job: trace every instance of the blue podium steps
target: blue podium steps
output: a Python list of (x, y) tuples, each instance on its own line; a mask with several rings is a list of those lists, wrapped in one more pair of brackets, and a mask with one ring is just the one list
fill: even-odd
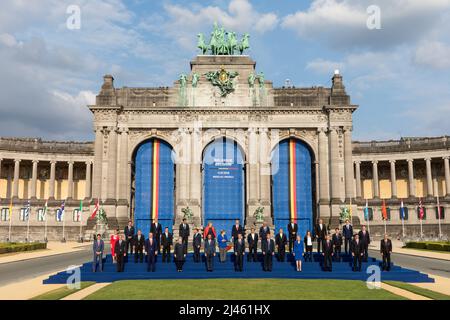
[[(157, 258), (155, 272), (147, 272), (147, 263), (134, 263), (134, 257), (130, 257), (130, 261), (125, 264), (124, 272), (116, 272), (116, 264), (112, 263), (111, 255), (107, 255), (104, 259), (103, 272), (92, 272), (92, 262), (86, 262), (81, 267), (81, 281), (110, 282), (121, 280), (179, 279), (240, 278), (246, 278), (250, 279), (265, 278), (310, 279), (334, 279), (367, 281), (371, 273), (367, 273), (367, 266), (381, 266), (381, 261), (371, 258), (367, 262), (363, 262), (361, 272), (353, 272), (351, 265), (351, 256), (343, 256), (342, 262), (333, 262), (332, 272), (323, 272), (321, 263), (322, 257), (316, 252), (313, 256), (313, 262), (302, 262), (302, 272), (297, 272), (293, 258), (288, 254), (286, 262), (279, 262), (274, 255), (272, 272), (264, 272), (262, 266), (262, 257), (260, 253), (258, 262), (247, 262), (247, 254), (244, 258), (244, 265), (243, 272), (235, 272), (234, 267), (234, 256), (229, 252), (226, 263), (220, 263), (217, 254), (214, 260), (214, 272), (207, 272), (203, 256), (201, 263), (194, 263), (192, 254), (188, 254), (186, 261), (183, 268), (183, 272), (177, 272), (174, 262), (162, 263), (161, 254)], [(407, 282), (435, 282), (427, 275), (417, 271), (404, 268), (391, 263), (391, 271), (381, 271), (381, 281), (388, 280)], [(43, 284), (57, 284), (66, 283), (67, 279), (72, 273), (60, 272), (44, 280)]]

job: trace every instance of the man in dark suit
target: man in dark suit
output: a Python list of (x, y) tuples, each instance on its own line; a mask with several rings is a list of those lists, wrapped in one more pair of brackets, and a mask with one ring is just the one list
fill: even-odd
[(142, 234), (141, 230), (138, 230), (137, 235), (136, 234), (134, 238), (135, 254), (135, 263), (139, 262), (137, 261), (139, 260), (141, 264), (143, 261), (144, 254), (143, 254), (145, 243), (145, 238)]
[(196, 262), (197, 263), (201, 261), (200, 254), (201, 247), (202, 241), (202, 235), (200, 232), (199, 228), (196, 228), (195, 231), (193, 238), (193, 246), (194, 256), (193, 254), (194, 262)]
[(334, 255), (335, 261), (340, 262), (341, 260), (341, 250), (343, 239), (342, 234), (341, 236), (339, 228), (335, 228), (335, 234), (333, 234), (332, 238), (332, 242), (334, 249)]
[(168, 263), (170, 262), (170, 257), (171, 247), (173, 243), (173, 235), (169, 232), (169, 228), (167, 227), (165, 227), (164, 232), (161, 236), (162, 254), (162, 261), (163, 263), (166, 262), (166, 258)]
[(133, 253), (133, 248), (134, 244), (133, 241), (135, 233), (135, 230), (131, 220), (130, 220), (124, 230), (125, 237), (126, 243), (126, 249), (127, 255), (129, 251), (131, 256)]
[(121, 235), (119, 239), (115, 244), (115, 250), (116, 262), (117, 272), (123, 272), (124, 270), (124, 259), (127, 255), (126, 248), (126, 243), (124, 235)]
[(345, 225), (343, 227), (343, 235), (345, 243), (345, 250), (346, 256), (349, 252), (349, 245), (351, 244), (353, 233), (353, 228), (348, 219), (345, 221)]
[(97, 238), (98, 239), (94, 240), (93, 247), (93, 253), (94, 257), (93, 262), (93, 272), (96, 272), (97, 267), (97, 263), (99, 266), (99, 271), (102, 272), (103, 270), (103, 266), (102, 268), (103, 262), (104, 242), (101, 238), (101, 234), (97, 234)]
[(290, 223), (287, 226), (288, 233), (289, 239), (289, 252), (292, 253), (293, 245), (296, 239), (298, 230), (298, 226), (294, 219), (291, 219)]
[(369, 233), (366, 229), (366, 227), (367, 226), (363, 225), (361, 230), (358, 235), (359, 235), (359, 239), (362, 244), (363, 248), (363, 261), (366, 262), (367, 262), (368, 256), (368, 247), (370, 243), (371, 242)]
[(232, 238), (232, 242), (235, 243), (238, 238), (238, 234), (244, 234), (244, 230), (242, 226), (240, 224), (240, 220), (238, 219), (235, 220), (235, 224), (232, 228), (231, 232)]
[(325, 240), (328, 233), (327, 234), (327, 229), (325, 224), (323, 224), (323, 220), (321, 219), (319, 219), (319, 220), (315, 227), (315, 230), (317, 242), (317, 251), (319, 254), (321, 250), (321, 246), (324, 240)]
[(332, 258), (334, 253), (333, 252), (333, 244), (329, 235), (326, 235), (323, 244), (323, 251), (322, 256), (323, 254), (324, 260), (323, 267), (324, 271), (328, 271), (331, 272), (332, 270)]
[(183, 265), (185, 261), (186, 255), (184, 252), (184, 246), (182, 242), (182, 240), (179, 236), (177, 243), (175, 244), (174, 251), (174, 259), (177, 269), (178, 272), (182, 272)]
[(354, 239), (351, 243), (351, 247), (350, 248), (353, 260), (353, 271), (361, 271), (362, 258), (363, 254), (363, 247), (358, 234), (354, 235)]
[(243, 272), (243, 261), (245, 253), (245, 242), (243, 239), (242, 233), (238, 233), (237, 238), (234, 244), (235, 260), (235, 271)]
[(278, 261), (283, 262), (285, 261), (285, 249), (287, 242), (287, 238), (285, 234), (284, 235), (283, 230), (284, 229), (280, 228), (278, 233), (275, 238), (275, 242), (277, 247), (278, 253)]
[(384, 237), (385, 238), (381, 240), (380, 247), (380, 252), (382, 256), (383, 260), (382, 267), (383, 271), (390, 271), (390, 267), (391, 261), (390, 257), (392, 252), (392, 243), (387, 234), (385, 234)]
[(182, 222), (179, 227), (179, 235), (182, 239), (185, 250), (185, 254), (187, 254), (187, 250), (188, 238), (190, 234), (190, 231), (189, 226), (186, 222), (186, 220), (187, 219), (183, 218)]
[(156, 255), (158, 254), (157, 249), (157, 244), (155, 239), (153, 235), (154, 234), (150, 232), (148, 238), (145, 243), (145, 248), (147, 255), (147, 262), (148, 264), (147, 269), (148, 273), (149, 271), (154, 272), (155, 270)]
[(260, 228), (259, 233), (259, 237), (261, 240), (261, 241), (266, 239), (266, 236), (269, 232), (270, 234), (270, 228), (268, 227), (266, 222), (263, 222), (262, 226)]
[(248, 248), (249, 246), (248, 262), (252, 261), (256, 262), (258, 261), (257, 252), (258, 238), (258, 234), (255, 233), (255, 229), (253, 228), (251, 228), (251, 233), (247, 236)]
[(216, 249), (215, 240), (213, 239), (211, 234), (208, 234), (207, 238), (204, 243), (204, 251), (206, 263), (207, 271), (212, 273), (213, 269), (214, 257), (216, 254)]
[(150, 232), (153, 233), (156, 243), (157, 253), (159, 254), (161, 246), (161, 241), (162, 227), (160, 223), (159, 224), (158, 219), (154, 219), (154, 221), (151, 225)]
[(273, 256), (275, 253), (275, 245), (274, 240), (270, 238), (270, 233), (266, 233), (266, 238), (262, 240), (261, 246), (262, 248), (262, 253), (264, 258), (264, 262), (263, 269), (265, 271), (271, 272), (272, 270), (272, 262)]

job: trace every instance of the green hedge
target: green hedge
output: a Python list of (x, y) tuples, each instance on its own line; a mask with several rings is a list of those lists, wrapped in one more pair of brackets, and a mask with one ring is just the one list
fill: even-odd
[(446, 242), (440, 242), (442, 243), (436, 242), (409, 242), (407, 243), (406, 244), (406, 248), (423, 249), (435, 251), (450, 251), (450, 243)]
[(18, 252), (29, 251), (42, 249), (46, 249), (47, 247), (47, 243), (41, 243), (35, 242), (37, 243), (6, 243), (0, 244), (0, 254)]

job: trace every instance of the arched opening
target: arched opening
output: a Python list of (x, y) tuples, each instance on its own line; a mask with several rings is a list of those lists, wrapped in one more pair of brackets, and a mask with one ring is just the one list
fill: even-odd
[(202, 198), (203, 202), (203, 222), (204, 226), (211, 220), (217, 231), (224, 229), (229, 233), (235, 220), (239, 218), (244, 225), (245, 209), (245, 167), (244, 154), (237, 142), (220, 136), (204, 148), (203, 157), (202, 169), (203, 183), (203, 194)]
[(153, 138), (143, 142), (137, 147), (133, 156), (132, 179), (132, 193), (131, 197), (133, 202), (133, 217), (136, 230), (140, 229), (144, 235), (148, 235), (152, 220), (157, 218), (163, 227), (168, 227), (171, 231), (174, 223), (175, 201), (175, 175), (174, 152), (172, 147), (166, 142), (160, 139)]
[(304, 142), (295, 138), (289, 138), (280, 142), (273, 151), (271, 156), (272, 180), (272, 209), (275, 228), (276, 232), (281, 228), (286, 232), (290, 219), (294, 219), (297, 223), (299, 228), (298, 232), (303, 237), (308, 229), (313, 233), (313, 224), (315, 220), (316, 213), (315, 192), (316, 194), (314, 156), (309, 146)]

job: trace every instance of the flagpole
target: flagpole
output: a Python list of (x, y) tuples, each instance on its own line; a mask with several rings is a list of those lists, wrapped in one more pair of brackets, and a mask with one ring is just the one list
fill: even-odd
[(385, 233), (384, 231), (385, 235), (387, 232), (386, 219), (384, 219), (384, 227)]
[(30, 220), (31, 212), (30, 202), (28, 200), (27, 207), (27, 227), (26, 242), (30, 242), (29, 239), (29, 224)]
[(438, 216), (439, 232), (439, 239), (443, 238), (442, 237), (441, 222), (441, 213), (440, 206), (439, 197), (437, 194), (437, 204)]
[(82, 233), (82, 211), (83, 209), (82, 204), (82, 200), (80, 200), (80, 214), (79, 212), (80, 216), (80, 229), (79, 236), (81, 244), (83, 242)]
[(12, 197), (11, 199), (9, 211), (9, 229), (8, 238), (8, 242), (12, 242), (11, 239), (12, 222)]
[(45, 223), (44, 226), (44, 242), (48, 242), (47, 235), (47, 208), (45, 208), (44, 211), (44, 220), (45, 218), (44, 223)]
[(63, 202), (64, 207), (63, 208), (62, 213), (61, 211), (62, 216), (63, 228), (63, 236), (62, 241), (63, 243), (66, 242), (65, 235), (65, 202)]

